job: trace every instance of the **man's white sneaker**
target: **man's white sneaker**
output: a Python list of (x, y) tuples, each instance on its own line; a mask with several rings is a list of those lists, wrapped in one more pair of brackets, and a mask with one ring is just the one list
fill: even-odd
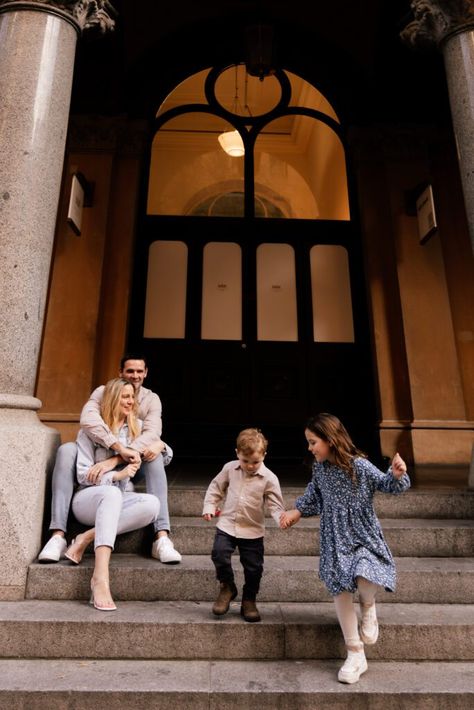
[(173, 543), (168, 536), (161, 536), (153, 542), (151, 555), (155, 558), (166, 564), (176, 564), (180, 562), (182, 558), (180, 553), (175, 549)]
[(377, 619), (375, 602), (371, 605), (365, 605), (360, 602), (361, 616), (361, 622), (360, 635), (361, 639), (365, 644), (370, 645), (375, 644), (378, 638), (379, 628)]
[(39, 562), (46, 563), (58, 562), (62, 558), (64, 558), (64, 554), (67, 548), (67, 543), (65, 538), (59, 535), (53, 535), (43, 548), (38, 556)]
[(358, 651), (352, 651), (348, 650), (347, 658), (344, 664), (339, 671), (338, 676), (339, 682), (350, 684), (357, 682), (362, 674), (368, 669), (367, 661), (365, 655), (364, 650)]

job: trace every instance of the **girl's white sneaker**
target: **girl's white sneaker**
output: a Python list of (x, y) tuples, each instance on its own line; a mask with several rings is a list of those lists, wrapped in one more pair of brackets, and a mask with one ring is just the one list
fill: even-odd
[(379, 632), (378, 620), (377, 619), (375, 602), (371, 605), (365, 605), (360, 602), (361, 616), (361, 622), (360, 635), (361, 639), (365, 644), (370, 645), (375, 644), (378, 638)]
[(367, 661), (363, 649), (359, 651), (354, 651), (348, 650), (347, 658), (344, 664), (339, 671), (338, 676), (338, 681), (344, 683), (351, 684), (357, 682), (362, 674), (368, 669)]

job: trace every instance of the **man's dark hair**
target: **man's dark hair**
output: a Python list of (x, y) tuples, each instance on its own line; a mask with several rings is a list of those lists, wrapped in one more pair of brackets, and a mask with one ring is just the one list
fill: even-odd
[(147, 369), (147, 360), (145, 356), (141, 353), (130, 352), (124, 354), (120, 361), (120, 370), (121, 372), (124, 368), (125, 362), (129, 360), (140, 360), (144, 361), (145, 365), (145, 369)]

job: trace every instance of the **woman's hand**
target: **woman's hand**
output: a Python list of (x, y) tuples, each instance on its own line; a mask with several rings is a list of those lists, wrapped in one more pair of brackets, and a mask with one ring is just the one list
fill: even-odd
[(114, 468), (121, 460), (119, 456), (115, 456), (95, 464), (90, 468), (85, 479), (93, 485), (97, 485), (99, 484), (103, 474), (108, 472), (114, 469)]
[(397, 452), (393, 458), (391, 465), (392, 469), (393, 476), (398, 480), (406, 473), (407, 469), (406, 465), (404, 461)]
[(291, 510), (283, 512), (280, 517), (280, 529), (286, 529), (292, 526), (298, 522), (301, 517), (301, 513), (296, 509)]

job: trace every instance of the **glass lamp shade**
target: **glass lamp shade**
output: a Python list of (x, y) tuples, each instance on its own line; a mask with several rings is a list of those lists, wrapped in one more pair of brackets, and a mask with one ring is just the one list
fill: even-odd
[(231, 157), (242, 157), (245, 153), (244, 145), (242, 138), (237, 130), (229, 131), (223, 133), (218, 136), (218, 140), (223, 150)]

